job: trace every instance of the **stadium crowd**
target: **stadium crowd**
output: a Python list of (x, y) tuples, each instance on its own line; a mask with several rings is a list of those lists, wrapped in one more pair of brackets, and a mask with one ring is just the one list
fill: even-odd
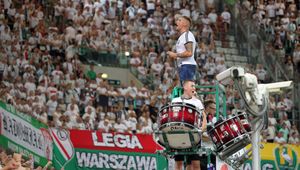
[(254, 22), (254, 26), (260, 30), (261, 36), (265, 41), (269, 43), (268, 50), (274, 52), (277, 58), (276, 59), (282, 62), (289, 79), (293, 79), (297, 78), (296, 73), (300, 73), (300, 60), (299, 27), (300, 22), (299, 9), (299, 1), (292, 0), (290, 1), (277, 0), (277, 1), (272, 0), (268, 1), (261, 1), (258, 5), (256, 2), (245, 0), (240, 7), (241, 15), (243, 17), (251, 17)]
[[(166, 51), (174, 49), (177, 37), (174, 22), (177, 14), (191, 17), (193, 24), (192, 30), (199, 44), (196, 52), (198, 66), (197, 85), (212, 85), (216, 74), (226, 69), (225, 54), (216, 52), (215, 39), (226, 41), (226, 34), (230, 29), (230, 14), (227, 8), (216, 8), (210, 0), (203, 6), (196, 0), (155, 1), (150, 0), (144, 1), (133, 0), (127, 1), (115, 0), (105, 1), (79, 0), (75, 1), (67, 0), (53, 1), (39, 0), (33, 1), (25, 0), (21, 3), (17, 1), (5, 0), (0, 5), (0, 97), (3, 102), (13, 105), (18, 111), (28, 114), (47, 124), (51, 127), (74, 129), (82, 129), (135, 133), (152, 133), (157, 120), (159, 109), (170, 101), (172, 89), (179, 84), (175, 65), (167, 56)], [(129, 50), (130, 54), (128, 61), (131, 70), (145, 85), (139, 89), (132, 80), (130, 84), (122, 84), (118, 86), (112, 86), (103, 78), (100, 73), (96, 73), (93, 64), (85, 68), (79, 59), (79, 50), (81, 46), (104, 52), (120, 54)], [(274, 48), (281, 49), (292, 42), (298, 48), (285, 50), (287, 58), (293, 59), (294, 63), (298, 62), (300, 49), (296, 42), (297, 36), (293, 36), (297, 30), (297, 10), (293, 12), (292, 4), (287, 3), (283, 9), (284, 13), (279, 15), (279, 22), (271, 21), (266, 22), (265, 16), (276, 19), (267, 5), (259, 7), (253, 17), (257, 17), (259, 23), (266, 31), (271, 30), (274, 42), (278, 42)], [(270, 97), (269, 128), (262, 133), (263, 140), (271, 142), (299, 144), (299, 132), (293, 122), (290, 121), (293, 104), (290, 94)], [(226, 102), (229, 114), (244, 104), (232, 84), (226, 90)], [(256, 66), (248, 65), (247, 71), (257, 75), (259, 82), (269, 82), (268, 75), (262, 64)], [(251, 10), (251, 2), (249, 8), (245, 2), (244, 6)], [(296, 20), (288, 21), (292, 15)], [(5, 160), (1, 159), (2, 165)]]

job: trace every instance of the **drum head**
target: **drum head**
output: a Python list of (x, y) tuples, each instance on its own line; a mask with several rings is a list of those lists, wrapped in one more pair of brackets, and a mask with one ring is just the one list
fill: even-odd
[[(196, 128), (195, 127), (185, 123), (176, 122), (172, 122), (167, 124), (160, 128), (160, 131), (165, 134), (164, 138), (163, 134), (159, 134), (159, 140), (162, 144), (166, 146), (167, 144), (170, 148), (177, 149), (184, 149), (191, 148), (196, 145), (201, 141), (201, 137), (199, 133), (196, 132)], [(195, 129), (194, 131), (192, 130)]]

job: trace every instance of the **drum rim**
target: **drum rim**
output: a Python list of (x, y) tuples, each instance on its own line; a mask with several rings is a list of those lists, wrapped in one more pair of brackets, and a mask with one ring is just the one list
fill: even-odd
[[(169, 103), (163, 106), (159, 109), (159, 113), (161, 113), (163, 110), (172, 106), (182, 107), (183, 106), (190, 108), (188, 109), (193, 109), (195, 111), (199, 114), (201, 114), (202, 110), (197, 108), (195, 105), (184, 102), (172, 102), (174, 103)], [(182, 105), (179, 105), (180, 104)]]
[[(248, 115), (244, 112), (240, 114), (239, 114), (224, 120), (221, 122), (220, 122), (216, 125), (211, 125), (212, 129), (211, 129), (207, 132), (210, 133), (210, 131), (211, 131), (220, 126), (225, 122), (226, 122), (232, 119), (237, 118), (239, 119), (239, 123), (240, 123), (240, 119), (239, 116), (242, 115)], [(248, 117), (246, 116), (247, 121), (248, 119)]]
[[(240, 137), (239, 138), (241, 139), (237, 142), (234, 142), (234, 140), (235, 138), (234, 138), (218, 147), (216, 147), (216, 150), (219, 152), (225, 151), (228, 147), (229, 148), (235, 144), (241, 142), (245, 139), (247, 138), (249, 139), (248, 143), (249, 142), (248, 144), (252, 143), (251, 142), (251, 135), (248, 133), (246, 133), (241, 135), (237, 137), (236, 138)], [(233, 141), (233, 143), (231, 145), (226, 146), (226, 143), (227, 144), (231, 142)], [(215, 142), (212, 143), (216, 146)], [(225, 146), (227, 147), (225, 148), (224, 148)]]
[(184, 122), (170, 122), (166, 123), (160, 127), (159, 126), (159, 130), (164, 130), (161, 128), (169, 127), (166, 125), (173, 126), (171, 125), (175, 126), (178, 125), (182, 125), (182, 124), (187, 127), (191, 128), (191, 130), (196, 129), (200, 129), (196, 126), (194, 126), (188, 123)]

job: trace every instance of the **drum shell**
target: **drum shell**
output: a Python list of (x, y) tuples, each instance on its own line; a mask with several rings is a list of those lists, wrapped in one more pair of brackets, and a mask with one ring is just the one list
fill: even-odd
[[(215, 146), (216, 151), (218, 152), (222, 152), (233, 147), (240, 141), (245, 141), (242, 139), (246, 138), (250, 138), (250, 134), (252, 131), (252, 129), (247, 117), (247, 113), (241, 113), (221, 122), (217, 122), (208, 132), (209, 135)], [(249, 141), (247, 140), (246, 144)]]
[(168, 123), (175, 122), (183, 122), (189, 124), (198, 128), (201, 127), (201, 121), (199, 121), (200, 116), (200, 111), (197, 110), (193, 105), (186, 103), (172, 103), (164, 106), (160, 109), (159, 114), (158, 122), (158, 126), (161, 127)]
[[(192, 104), (177, 102), (179, 103), (174, 103), (168, 104), (162, 107), (159, 112), (158, 123), (158, 130), (166, 134), (167, 141), (166, 142), (162, 134), (158, 135), (160, 143), (164, 145), (168, 144), (170, 148), (177, 149), (182, 149), (191, 148), (191, 147), (199, 144), (201, 140), (201, 135), (198, 133), (193, 133), (190, 137), (189, 132), (193, 130), (198, 130), (201, 125), (200, 116), (201, 118), (201, 112), (197, 110), (195, 106), (191, 105)], [(175, 134), (169, 134), (167, 133), (176, 131), (181, 132), (185, 132), (187, 133)]]

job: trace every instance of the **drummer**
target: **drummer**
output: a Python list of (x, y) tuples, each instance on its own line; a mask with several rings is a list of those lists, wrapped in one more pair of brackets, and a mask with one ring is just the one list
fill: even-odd
[[(204, 109), (202, 102), (195, 96), (196, 93), (195, 82), (191, 80), (185, 80), (183, 84), (183, 92), (182, 96), (175, 98), (172, 101), (172, 103), (179, 102), (187, 103), (192, 105), (196, 107), (198, 111), (203, 111)], [(187, 164), (187, 169), (200, 169), (200, 158), (199, 154), (190, 154), (186, 155), (175, 155), (175, 159), (176, 165), (175, 164), (176, 170), (178, 170), (182, 169), (183, 166), (184, 156), (186, 156)], [(203, 132), (206, 128), (207, 121), (205, 112), (202, 112), (202, 125), (201, 129)]]

